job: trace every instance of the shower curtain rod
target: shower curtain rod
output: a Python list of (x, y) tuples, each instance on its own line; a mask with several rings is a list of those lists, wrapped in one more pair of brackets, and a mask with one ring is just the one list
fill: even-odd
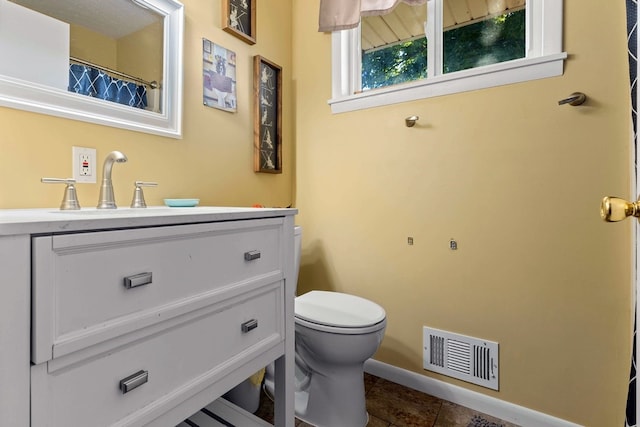
[(121, 76), (139, 83), (141, 83), (155, 89), (159, 87), (159, 86), (156, 80), (149, 82), (137, 77), (126, 74), (103, 66), (86, 61), (82, 59), (71, 56), (70, 60), (87, 66), (99, 69), (103, 71)]

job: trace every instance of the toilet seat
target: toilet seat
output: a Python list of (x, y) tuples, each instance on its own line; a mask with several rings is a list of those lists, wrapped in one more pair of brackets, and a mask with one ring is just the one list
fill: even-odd
[(372, 332), (381, 328), (386, 324), (386, 312), (382, 307), (372, 301), (353, 295), (338, 292), (320, 291), (312, 291), (295, 298), (295, 315), (297, 323), (319, 330), (335, 333), (351, 333), (356, 334)]
[(385, 328), (386, 326), (386, 318), (376, 324), (366, 327), (351, 328), (345, 327), (329, 326), (308, 321), (298, 317), (295, 317), (295, 325), (304, 327), (318, 331), (341, 335), (364, 335), (376, 332)]

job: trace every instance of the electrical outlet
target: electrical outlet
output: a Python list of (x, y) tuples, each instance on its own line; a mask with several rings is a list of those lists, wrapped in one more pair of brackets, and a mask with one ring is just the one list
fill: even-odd
[(90, 156), (87, 154), (80, 154), (80, 163), (79, 176), (91, 176), (91, 170), (90, 166), (91, 166)]
[(73, 176), (77, 183), (96, 183), (96, 148), (77, 147), (73, 146), (72, 149)]

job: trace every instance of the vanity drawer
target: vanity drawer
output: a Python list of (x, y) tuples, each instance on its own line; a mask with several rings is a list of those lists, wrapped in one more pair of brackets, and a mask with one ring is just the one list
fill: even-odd
[(167, 319), (208, 303), (215, 295), (266, 275), (282, 278), (282, 219), (271, 219), (214, 223), (38, 237), (34, 238), (32, 362), (39, 363)]
[[(192, 395), (219, 380), (248, 361), (283, 342), (283, 282), (279, 281), (254, 290), (247, 294), (191, 313), (183, 323), (158, 334), (148, 336), (134, 343), (71, 365), (59, 366), (55, 360), (32, 367), (32, 427), (110, 426), (116, 423), (120, 426), (144, 425)], [(120, 385), (121, 380), (140, 372), (139, 387), (124, 393)]]

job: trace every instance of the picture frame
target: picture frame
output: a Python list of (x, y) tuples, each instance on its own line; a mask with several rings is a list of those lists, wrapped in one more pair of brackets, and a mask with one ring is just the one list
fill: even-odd
[(256, 0), (221, 0), (222, 10), (222, 28), (225, 32), (229, 33), (251, 45), (256, 43)]
[(234, 113), (237, 111), (236, 78), (236, 53), (204, 38), (203, 39), (203, 105)]
[(254, 171), (266, 173), (282, 173), (282, 68), (278, 65), (257, 54), (254, 58), (254, 79)]

